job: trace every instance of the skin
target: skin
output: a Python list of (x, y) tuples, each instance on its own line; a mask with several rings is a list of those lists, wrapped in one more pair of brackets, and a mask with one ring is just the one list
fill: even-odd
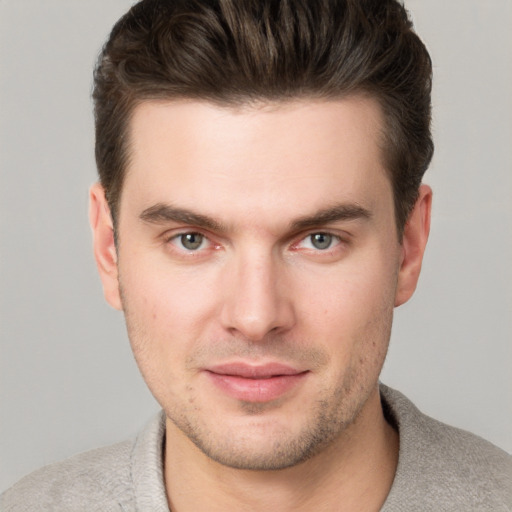
[[(131, 127), (131, 153), (118, 213), (118, 246), (114, 244), (111, 216), (100, 184), (91, 189), (91, 224), (93, 228), (95, 255), (108, 303), (124, 311), (131, 345), (142, 375), (167, 415), (165, 479), (171, 510), (379, 510), (391, 486), (397, 462), (398, 435), (383, 417), (378, 388), (378, 379), (388, 346), (394, 308), (408, 300), (416, 287), (429, 230), (431, 189), (423, 184), (400, 243), (395, 225), (392, 189), (383, 165), (379, 141), (383, 126), (378, 104), (370, 98), (353, 97), (334, 101), (300, 101), (229, 108), (196, 101), (144, 102), (135, 109)], [(209, 369), (228, 362), (253, 366), (284, 363), (303, 375), (282, 393), (260, 400), (240, 398), (222, 390)]]

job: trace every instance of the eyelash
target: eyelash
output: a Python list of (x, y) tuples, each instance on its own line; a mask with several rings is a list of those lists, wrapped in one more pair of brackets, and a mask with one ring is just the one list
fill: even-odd
[[(307, 249), (315, 252), (318, 251), (322, 253), (326, 253), (335, 249), (336, 246), (343, 242), (340, 236), (326, 231), (320, 231), (316, 232), (311, 232), (306, 235), (300, 239), (297, 243), (293, 244), (293, 246), (297, 246), (309, 240), (313, 247)], [(313, 242), (313, 236), (328, 238), (329, 242), (327, 247), (323, 248), (315, 247), (315, 242)], [(316, 240), (321, 244), (323, 242), (320, 240)]]
[[(206, 241), (210, 245), (214, 245), (210, 238), (202, 233), (198, 231), (185, 231), (175, 234), (174, 234), (166, 239), (166, 243), (176, 246), (185, 236), (189, 235), (193, 235), (197, 236), (202, 237), (201, 245)], [(187, 254), (193, 255), (203, 251), (199, 248), (195, 250), (186, 248), (181, 243), (182, 247), (177, 249)]]
[[(166, 244), (174, 246), (176, 250), (187, 257), (199, 257), (206, 249), (211, 249), (215, 250), (220, 248), (221, 244), (216, 243), (207, 235), (198, 231), (189, 230), (175, 233), (170, 236), (166, 237)], [(307, 248), (303, 248), (304, 251), (310, 253), (316, 253), (319, 255), (325, 255), (332, 254), (341, 245), (348, 245), (348, 240), (340, 235), (327, 231), (311, 231), (301, 236), (300, 239), (290, 245), (292, 249), (301, 250), (299, 246), (315, 235), (321, 235), (325, 237), (330, 237), (331, 241), (330, 245), (324, 249), (314, 248), (316, 247)], [(184, 247), (180, 240), (186, 235), (194, 235), (202, 237), (201, 245), (205, 242), (209, 245), (205, 248), (189, 249)], [(310, 242), (312, 246), (314, 244)]]

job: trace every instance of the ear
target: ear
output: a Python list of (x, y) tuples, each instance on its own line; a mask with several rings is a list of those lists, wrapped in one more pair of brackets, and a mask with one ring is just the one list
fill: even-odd
[(401, 247), (401, 262), (398, 276), (398, 280), (394, 306), (398, 306), (408, 301), (414, 292), (419, 278), (423, 257), (429, 233), (430, 227), (432, 196), (432, 189), (427, 185), (421, 185), (419, 191), (419, 195), (414, 207), (405, 225)]
[(89, 218), (93, 236), (93, 245), (94, 255), (102, 283), (105, 298), (110, 305), (116, 309), (122, 310), (118, 279), (117, 253), (114, 240), (114, 231), (111, 213), (105, 195), (103, 187), (99, 183), (95, 183), (90, 190), (89, 201)]

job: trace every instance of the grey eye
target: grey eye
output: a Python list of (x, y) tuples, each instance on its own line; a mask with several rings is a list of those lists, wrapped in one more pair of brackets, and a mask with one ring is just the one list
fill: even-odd
[(182, 245), (185, 249), (193, 251), (199, 249), (203, 243), (205, 237), (199, 233), (187, 233), (180, 235), (180, 241)]
[(328, 249), (332, 243), (333, 236), (327, 233), (315, 233), (310, 236), (311, 243), (316, 249), (323, 250)]

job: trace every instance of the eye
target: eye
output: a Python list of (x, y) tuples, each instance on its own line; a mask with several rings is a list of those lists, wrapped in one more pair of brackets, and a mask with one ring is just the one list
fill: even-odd
[(335, 243), (339, 242), (339, 238), (329, 233), (317, 232), (318, 233), (313, 233), (307, 236), (302, 242), (303, 247), (309, 249), (326, 250), (331, 248)]
[(315, 233), (310, 236), (311, 244), (316, 248), (320, 250), (328, 249), (331, 246), (333, 239), (332, 235), (325, 233)]
[(173, 244), (179, 247), (188, 251), (196, 251), (204, 248), (208, 245), (208, 241), (206, 237), (200, 233), (192, 232), (184, 233), (177, 235), (170, 240)]

